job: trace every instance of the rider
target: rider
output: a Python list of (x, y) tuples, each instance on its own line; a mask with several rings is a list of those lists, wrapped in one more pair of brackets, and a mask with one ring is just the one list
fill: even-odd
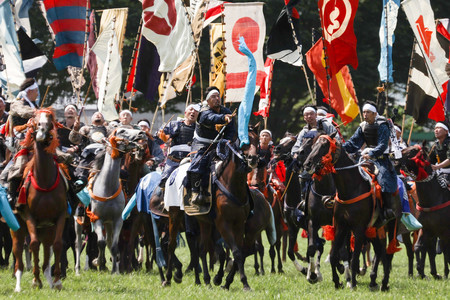
[(442, 122), (438, 122), (435, 126), (434, 135), (435, 133), (436, 140), (432, 147), (430, 158), (431, 166), (433, 170), (437, 170), (439, 174), (438, 179), (442, 186), (450, 189), (450, 141), (449, 128), (448, 124)]
[(169, 122), (168, 124), (159, 130), (159, 136), (165, 143), (171, 138), (170, 146), (164, 170), (161, 177), (160, 188), (164, 190), (165, 182), (173, 171), (178, 167), (181, 160), (187, 156), (191, 151), (191, 145), (193, 138), (197, 119), (200, 109), (200, 104), (191, 104), (186, 107), (184, 115), (186, 117), (183, 119)]
[[(317, 135), (318, 131), (324, 131), (327, 135), (331, 135), (332, 133), (336, 132), (336, 128), (328, 122), (327, 118), (322, 117), (318, 118), (316, 110), (314, 106), (308, 105), (303, 108), (303, 116), (306, 124), (297, 136), (297, 140), (291, 151), (292, 156), (296, 159), (299, 153), (298, 152), (305, 139), (309, 138), (313, 138)], [(303, 172), (300, 176), (301, 180), (302, 203), (299, 207), (302, 209), (305, 205), (308, 184), (312, 182), (311, 176), (307, 172)], [(340, 139), (337, 135), (336, 139)]]
[(349, 153), (356, 153), (365, 143), (367, 148), (362, 153), (362, 157), (367, 160), (372, 160), (378, 168), (379, 172), (377, 179), (381, 186), (383, 203), (383, 210), (380, 218), (381, 223), (378, 227), (387, 223), (388, 221), (400, 216), (401, 210), (400, 200), (392, 195), (397, 191), (397, 180), (395, 170), (389, 158), (389, 152), (388, 145), (390, 134), (390, 130), (386, 118), (378, 115), (375, 103), (367, 101), (363, 107), (363, 116), (365, 121), (361, 123), (354, 134), (347, 142), (343, 144), (343, 148)]
[(214, 141), (219, 133), (215, 125), (225, 125), (226, 127), (223, 132), (223, 139), (227, 140), (231, 140), (235, 139), (236, 131), (231, 111), (227, 108), (221, 105), (220, 91), (217, 87), (211, 86), (206, 89), (206, 99), (207, 105), (202, 107), (197, 119), (192, 148), (193, 151), (197, 151), (194, 156), (187, 172), (188, 177), (188, 181), (185, 186), (190, 186), (191, 190), (191, 196), (190, 200), (191, 204), (198, 205), (206, 203), (211, 201), (207, 191), (209, 179), (209, 166), (218, 140)]
[(129, 110), (122, 110), (119, 114), (119, 118), (120, 122), (119, 126), (128, 128), (133, 129), (139, 129), (140, 131), (140, 127), (137, 125), (131, 123), (133, 119), (132, 114), (133, 113)]

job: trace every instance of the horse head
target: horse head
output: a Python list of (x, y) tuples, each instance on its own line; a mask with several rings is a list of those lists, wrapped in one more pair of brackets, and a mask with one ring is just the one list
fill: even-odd
[(127, 153), (133, 150), (140, 149), (144, 149), (143, 143), (147, 141), (147, 137), (145, 133), (140, 130), (127, 128), (123, 127), (119, 127), (110, 135), (109, 140), (110, 145), (112, 149), (112, 154), (113, 158), (120, 156), (119, 152), (123, 153)]
[(339, 157), (339, 153), (336, 152), (337, 147), (335, 138), (336, 132), (329, 136), (327, 135), (320, 135), (316, 137), (313, 141), (313, 145), (310, 153), (306, 159), (304, 163), (304, 169), (311, 175), (315, 174), (319, 176), (334, 172), (334, 165)]
[(290, 135), (281, 139), (278, 145), (274, 147), (274, 160), (277, 162), (281, 160), (285, 160), (290, 157), (292, 148), (296, 142), (297, 140), (296, 136)]
[(32, 117), (27, 124), (28, 129), (26, 135), (25, 139), (20, 144), (25, 147), (31, 147), (34, 141), (36, 141), (36, 143), (44, 146), (46, 151), (50, 153), (54, 153), (59, 144), (56, 131), (58, 126), (55, 115), (54, 110), (50, 108), (46, 108), (37, 110), (33, 119)]
[(297, 151), (298, 156), (297, 157), (298, 162), (302, 164), (304, 163), (308, 156), (311, 152), (315, 139), (318, 135), (320, 135), (318, 131), (314, 129), (305, 134), (302, 139), (300, 147)]
[(429, 168), (430, 164), (424, 157), (424, 151), (422, 147), (418, 145), (414, 145), (406, 148), (402, 150), (402, 157), (395, 163), (400, 166), (400, 169), (404, 171), (407, 175), (411, 176), (414, 180), (419, 181), (424, 179), (428, 177), (428, 173), (426, 169)]
[(258, 123), (254, 126), (249, 125), (248, 135), (249, 137), (250, 144), (248, 145), (244, 145), (241, 149), (247, 161), (247, 164), (250, 169), (256, 168), (257, 166), (259, 157), (258, 156), (259, 135), (258, 133), (259, 123)]

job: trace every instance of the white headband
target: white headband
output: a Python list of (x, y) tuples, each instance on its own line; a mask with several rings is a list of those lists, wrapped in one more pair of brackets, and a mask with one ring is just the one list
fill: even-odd
[(30, 90), (38, 89), (38, 86), (36, 82), (33, 83), (33, 84), (25, 89), (24, 92), (28, 92)]
[(440, 122), (436, 123), (435, 128), (437, 128), (437, 127), (445, 129), (448, 133), (449, 132), (449, 128), (443, 123)]
[(377, 110), (375, 106), (371, 104), (367, 103), (365, 104), (364, 104), (363, 108), (363, 112), (368, 110), (369, 111), (376, 113), (377, 113)]
[(144, 121), (140, 121), (138, 124), (138, 126), (145, 126), (149, 128), (150, 128), (150, 126), (148, 122)]
[(65, 107), (64, 112), (68, 112), (66, 111), (70, 109), (70, 108), (74, 108), (76, 112), (77, 110), (77, 109), (74, 105), (70, 104), (69, 105)]
[(317, 114), (321, 114), (325, 116), (327, 115), (327, 112), (323, 109), (319, 108), (318, 110), (317, 108)]
[(189, 110), (191, 108), (192, 108), (198, 112), (200, 111), (200, 105), (198, 104), (191, 104), (187, 106), (185, 110), (185, 112)]
[(312, 112), (316, 113), (316, 110), (312, 107), (309, 106), (307, 107), (303, 110), (303, 114), (310, 112)]
[(219, 91), (218, 91), (215, 89), (214, 89), (210, 91), (207, 95), (205, 100), (207, 101), (212, 95), (217, 94), (219, 95), (220, 94)]
[(128, 113), (132, 118), (132, 114), (130, 110), (123, 110), (120, 112), (120, 116), (121, 116), (126, 113)]
[(260, 136), (262, 136), (263, 132), (264, 133), (270, 134), (269, 135), (272, 139), (272, 135), (271, 131), (270, 131), (266, 129), (265, 129), (260, 132)]
[(394, 128), (396, 131), (401, 133), (402, 130), (398, 127), (399, 126), (394, 125)]

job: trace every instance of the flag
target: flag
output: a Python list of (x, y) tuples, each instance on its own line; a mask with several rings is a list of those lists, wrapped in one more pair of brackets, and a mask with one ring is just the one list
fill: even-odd
[(252, 53), (256, 61), (257, 71), (256, 86), (255, 93), (261, 84), (264, 76), (264, 70), (263, 49), (265, 37), (265, 21), (263, 13), (263, 3), (257, 2), (255, 3), (224, 3), (224, 9), (225, 52), (226, 74), (226, 79), (225, 102), (239, 102), (243, 100), (246, 79), (248, 74), (247, 62), (247, 58), (238, 48), (238, 41), (241, 36), (245, 38), (246, 44)]
[[(445, 99), (445, 91), (447, 87), (448, 77), (445, 71), (444, 67), (448, 60), (448, 50), (449, 52), (448, 40), (441, 34), (437, 32), (433, 12), (429, 0), (406, 0), (402, 2), (402, 7), (405, 13), (417, 40), (418, 53), (424, 60), (422, 67), (420, 62), (415, 62), (418, 68), (413, 67), (410, 82), (410, 87), (414, 84), (420, 84), (421, 91), (426, 94), (411, 95), (412, 91), (408, 90), (407, 102), (411, 98), (412, 104), (408, 103), (409, 111), (416, 111), (416, 104), (425, 109), (414, 115), (420, 119), (420, 122), (424, 122), (424, 114), (436, 121), (441, 121), (445, 118), (444, 113), (443, 102)], [(436, 98), (430, 103), (421, 103), (424, 101), (430, 102), (429, 96)], [(423, 95), (422, 102), (417, 96)], [(425, 78), (419, 79), (425, 75), (428, 79)], [(427, 110), (430, 105), (432, 108)], [(436, 92), (431, 91), (434, 88)]]
[[(285, 0), (286, 6), (281, 12), (276, 22), (271, 29), (267, 43), (267, 56), (273, 59), (277, 59), (295, 66), (302, 66), (302, 47), (300, 41), (299, 27), (300, 25), (299, 20), (300, 16), (294, 6), (300, 1), (298, 0)], [(289, 15), (290, 17), (295, 30), (293, 30), (289, 21)], [(294, 39), (294, 33), (297, 40), (297, 44)]]
[(36, 77), (38, 70), (43, 67), (47, 61), (47, 58), (26, 33), (22, 26), (17, 32), (17, 34), (21, 51), (21, 56), (22, 58), (24, 71), (27, 78), (31, 78)]
[[(321, 38), (306, 54), (307, 62), (308, 66), (314, 74), (317, 81), (325, 97), (330, 97), (331, 106), (339, 115), (344, 123), (346, 124), (352, 121), (359, 113), (358, 103), (349, 71), (348, 67), (344, 66), (341, 70), (332, 76), (329, 86), (330, 86), (329, 93), (328, 91), (327, 72), (325, 68), (325, 63), (323, 47), (323, 41)], [(325, 98), (323, 102), (328, 102)]]
[(218, 88), (220, 92), (220, 96), (223, 97), (225, 86), (224, 61), (223, 28), (222, 24), (210, 24), (210, 30), (211, 62), (210, 66), (211, 66), (209, 77), (209, 86), (214, 86)]
[(159, 56), (156, 47), (143, 36), (142, 36), (140, 41), (139, 54), (137, 60), (136, 72), (135, 77), (134, 88), (139, 91), (142, 92), (147, 100), (152, 101), (154, 100), (158, 87), (160, 83), (161, 74), (158, 70), (159, 64)]
[[(394, 33), (397, 23), (398, 10), (400, 5), (400, 0), (383, 0), (383, 11), (381, 19), (381, 23), (379, 32), (380, 44), (381, 47), (380, 60), (378, 67), (378, 69), (380, 76), (380, 80), (383, 82), (393, 82), (392, 71), (393, 73), (392, 50), (393, 44), (395, 41), (395, 37)], [(387, 26), (386, 23), (386, 18), (387, 20)]]
[[(86, 0), (67, 0), (61, 1), (55, 0), (43, 0), (46, 11), (46, 16), (49, 24), (55, 36), (55, 48), (53, 56), (53, 61), (57, 70), (59, 71), (67, 67), (67, 66), (82, 67), (82, 60), (86, 26)], [(90, 4), (88, 1), (88, 8), (90, 8)]]
[(225, 3), (229, 3), (229, 2), (214, 0), (210, 0), (207, 5), (204, 23), (203, 24), (203, 29), (223, 14), (224, 7), (223, 4)]
[(114, 30), (115, 26), (114, 21), (111, 21), (109, 26), (105, 28), (98, 38), (91, 51), (94, 51), (97, 57), (98, 69), (97, 78), (99, 85), (98, 109), (104, 116), (105, 120), (111, 121), (119, 118), (116, 110), (114, 101), (116, 96), (119, 92), (121, 87), (122, 71), (117, 38)]
[(95, 43), (96, 42), (95, 21), (95, 12), (96, 11), (92, 10), (89, 19), (89, 28), (87, 46), (87, 54), (86, 52), (87, 57), (86, 62), (87, 60), (87, 68), (90, 74), (92, 86), (96, 98), (98, 98), (98, 91), (97, 70), (98, 72), (97, 60), (95, 52), (90, 51)]
[(238, 116), (238, 137), (240, 141), (240, 147), (249, 144), (248, 129), (249, 122), (253, 105), (254, 97), (256, 86), (256, 76), (257, 71), (256, 66), (256, 61), (251, 50), (246, 46), (245, 39), (242, 35), (239, 39), (239, 51), (247, 56), (248, 60), (248, 74), (246, 80), (245, 86), (244, 97), (241, 102), (239, 107)]
[(171, 83), (172, 81), (172, 73), (170, 72), (162, 73), (159, 86), (158, 85), (159, 101), (159, 106), (164, 108), (167, 101), (172, 99), (176, 97), (177, 96), (176, 92)]
[[(427, 68), (426, 61), (423, 56), (418, 42), (415, 45), (411, 64), (410, 77), (407, 90), (405, 113), (414, 117), (417, 124), (422, 125), (426, 123), (430, 119), (437, 121), (443, 121), (445, 118), (443, 106), (440, 97), (439, 99), (440, 93), (435, 85), (429, 72), (430, 68)], [(437, 33), (438, 40), (442, 43), (442, 47), (447, 49), (447, 59), (448, 57), (448, 53), (449, 41), (443, 37), (440, 33)], [(441, 69), (445, 69), (443, 65)], [(442, 101), (445, 99), (443, 96)], [(446, 87), (444, 83), (443, 87)]]
[(160, 59), (160, 65), (158, 70), (161, 72), (171, 72), (187, 59), (191, 54), (195, 47), (192, 35), (192, 31), (181, 0), (161, 1), (156, 2), (153, 0), (142, 0), (143, 11), (142, 15), (144, 27), (143, 28), (143, 35), (156, 46)]
[(260, 88), (260, 95), (259, 110), (253, 113), (257, 116), (259, 115), (263, 117), (269, 117), (269, 112), (271, 100), (271, 90), (272, 78), (273, 72), (274, 60), (270, 58), (267, 58), (265, 64), (265, 76), (263, 80), (263, 82)]
[(345, 65), (349, 64), (356, 70), (358, 66), (358, 62), (356, 48), (357, 42), (353, 27), (353, 23), (358, 5), (358, 0), (343, 0), (337, 1), (323, 0), (319, 0), (318, 4), (325, 43), (328, 58), (327, 63), (330, 69), (331, 76), (336, 73)]
[(13, 14), (11, 8), (10, 1), (3, 1), (0, 5), (0, 41), (1, 51), (3, 54), (3, 62), (6, 67), (4, 71), (0, 72), (0, 76), (2, 84), (2, 88), (8, 91), (9, 97), (12, 97), (12, 94), (16, 94), (19, 90), (19, 88), (25, 79), (25, 73), (24, 75), (22, 60), (20, 56), (19, 46), (16, 32), (14, 24)]
[[(448, 19), (439, 19), (438, 22), (437, 27), (437, 31), (441, 34), (448, 40), (450, 40), (450, 19), (446, 18)], [(450, 90), (450, 79), (447, 84), (447, 90), (445, 102), (445, 107), (447, 111), (450, 111), (450, 93), (447, 92)]]
[(109, 9), (103, 10), (100, 22), (99, 34), (108, 26), (114, 17), (115, 19), (115, 28), (114, 28), (117, 39), (118, 39), (119, 55), (122, 56), (122, 52), (123, 44), (125, 38), (125, 34), (128, 14), (128, 8), (120, 8), (116, 9)]
[(18, 27), (22, 26), (27, 34), (27, 35), (31, 37), (31, 27), (29, 19), (29, 14), (28, 12), (31, 7), (33, 3), (33, 0), (16, 0), (12, 2), (14, 2), (15, 12), (17, 24)]

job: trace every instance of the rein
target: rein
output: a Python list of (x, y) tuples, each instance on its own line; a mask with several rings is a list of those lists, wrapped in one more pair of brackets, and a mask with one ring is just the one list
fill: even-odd
[(98, 196), (93, 193), (93, 180), (89, 183), (88, 187), (88, 191), (91, 198), (98, 201), (105, 202), (115, 198), (119, 196), (122, 190), (122, 184), (123, 183), (119, 182), (119, 187), (117, 191), (111, 196), (107, 197), (102, 197)]
[(417, 202), (416, 207), (416, 209), (419, 211), (427, 212), (431, 212), (439, 210), (444, 208), (448, 206), (450, 206), (450, 200), (447, 201), (441, 204), (428, 208), (421, 207)]

